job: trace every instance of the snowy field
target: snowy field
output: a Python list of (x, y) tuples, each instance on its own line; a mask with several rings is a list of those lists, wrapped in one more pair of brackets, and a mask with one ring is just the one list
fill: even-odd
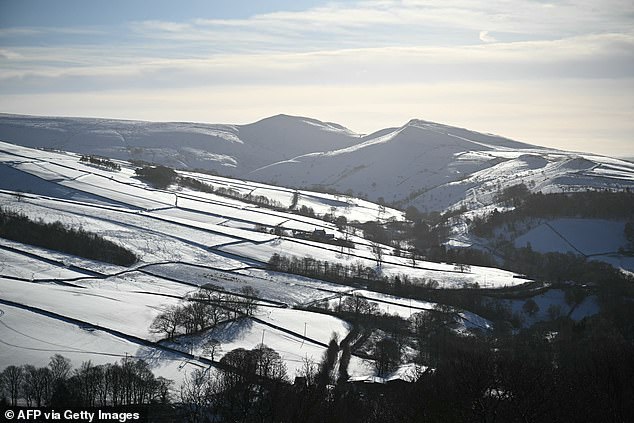
[[(337, 301), (344, 294), (353, 293), (354, 288), (298, 276), (269, 271), (265, 267), (273, 253), (292, 255), (347, 265), (360, 263), (375, 269), (377, 265), (370, 243), (357, 235), (349, 236), (356, 246), (347, 248), (293, 237), (293, 231), (311, 232), (319, 228), (337, 237), (345, 236), (333, 224), (281, 210), (266, 209), (237, 199), (175, 187), (158, 190), (135, 178), (133, 169), (121, 161), (122, 171), (110, 171), (81, 163), (77, 154), (33, 150), (0, 142), (0, 206), (46, 222), (61, 222), (70, 227), (86, 229), (132, 250), (140, 260), (128, 268), (0, 239), (0, 307), (0, 339), (5, 343), (0, 354), (0, 367), (12, 364), (44, 365), (56, 351), (70, 357), (75, 367), (88, 358), (95, 363), (113, 362), (125, 354), (148, 360), (157, 374), (180, 381), (188, 369), (206, 367), (205, 360), (184, 358), (183, 352), (204, 355), (203, 345), (210, 339), (220, 340), (222, 347), (215, 360), (235, 348), (253, 348), (262, 342), (280, 352), (292, 378), (307, 357), (319, 363), (333, 334), (341, 341), (351, 329), (346, 322), (331, 316), (297, 309), (322, 301)], [(149, 329), (154, 318), (168, 306), (181, 303), (184, 298), (205, 284), (235, 294), (247, 285), (256, 289), (259, 308), (256, 315), (221, 324), (203, 334), (166, 342)], [(231, 188), (243, 194), (262, 195), (288, 208), (296, 197), (296, 207), (309, 206), (319, 214), (332, 213), (352, 221), (403, 219), (403, 213), (363, 200), (188, 172), (187, 176), (197, 178), (213, 186)], [(476, 283), (483, 287), (504, 287), (527, 282), (510, 272), (475, 266), (461, 274), (453, 264), (409, 260), (394, 256), (391, 247), (382, 246), (384, 252), (379, 274), (386, 276), (407, 275), (411, 278), (437, 281), (440, 287), (457, 288)], [(433, 303), (390, 296), (366, 290), (355, 291), (376, 303), (381, 311), (407, 318), (414, 312), (434, 308)], [(348, 373), (357, 378), (372, 378), (375, 374), (373, 361), (353, 356)], [(464, 311), (460, 323), (464, 328), (487, 327), (488, 322)], [(159, 341), (179, 351), (168, 352), (144, 343)]]

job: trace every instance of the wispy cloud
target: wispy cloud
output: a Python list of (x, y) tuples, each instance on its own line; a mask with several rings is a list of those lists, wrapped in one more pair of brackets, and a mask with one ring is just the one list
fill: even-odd
[(420, 42), (442, 44), (467, 44), (469, 40), (466, 34), (472, 33), (472, 43), (480, 38), (482, 27), (489, 32), (512, 34), (527, 39), (554, 39), (584, 34), (629, 31), (632, 27), (633, 5), (630, 1), (607, 0), (597, 7), (596, 1), (581, 0), (555, 3), (545, 3), (527, 0), (510, 1), (500, 0), (483, 1), (378, 1), (334, 2), (324, 6), (297, 12), (278, 12), (253, 16), (247, 19), (230, 20), (214, 19), (197, 19), (185, 24), (153, 21), (135, 23), (133, 27), (146, 37), (163, 39), (211, 41), (221, 33), (239, 35), (258, 34), (263, 42), (253, 45), (257, 48), (269, 43), (287, 46), (288, 36), (294, 36), (293, 48), (306, 50), (313, 48), (316, 39), (329, 41), (341, 47), (381, 45), (411, 45)]
[(176, 87), (197, 84), (209, 85), (274, 83), (279, 84), (305, 83), (310, 84), (344, 84), (434, 81), (452, 80), (479, 81), (518, 79), (546, 79), (575, 77), (600, 78), (621, 78), (634, 76), (634, 34), (603, 34), (574, 37), (551, 41), (530, 41), (459, 46), (407, 47), (385, 47), (327, 50), (312, 52), (279, 52), (214, 54), (206, 57), (162, 57), (163, 48), (138, 50), (136, 46), (105, 46), (97, 50), (91, 47), (53, 48), (22, 48), (7, 50), (0, 58), (7, 65), (0, 69), (1, 93), (36, 90), (53, 91), (96, 89), (131, 88), (138, 86)]
[(479, 35), (480, 40), (486, 43), (498, 42), (497, 41), (497, 39), (490, 34), (489, 31), (481, 31)]

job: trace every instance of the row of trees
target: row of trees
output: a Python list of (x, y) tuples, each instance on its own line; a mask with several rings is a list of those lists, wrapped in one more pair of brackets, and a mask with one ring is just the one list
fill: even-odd
[(615, 219), (634, 219), (634, 192), (588, 191), (584, 192), (547, 194), (537, 193), (522, 196), (521, 201), (516, 198), (513, 202), (516, 209), (502, 213), (496, 209), (486, 217), (474, 218), (470, 230), (478, 236), (490, 236), (497, 227), (526, 218), (546, 218), (569, 217)]
[(331, 263), (327, 261), (322, 261), (309, 257), (300, 258), (295, 256), (288, 256), (275, 253), (270, 259), (268, 263), (268, 268), (275, 271), (296, 274), (330, 281), (338, 283), (345, 283), (364, 280), (373, 280), (377, 278), (376, 269), (365, 266), (360, 262), (349, 265), (344, 265), (340, 263)]
[(82, 257), (125, 266), (129, 266), (137, 262), (138, 258), (134, 253), (120, 245), (105, 239), (94, 233), (89, 232), (81, 228), (68, 228), (60, 222), (47, 223), (40, 219), (33, 221), (26, 215), (5, 209), (0, 207), (0, 237), (24, 243), (58, 251)]
[(261, 195), (254, 195), (251, 193), (243, 194), (238, 191), (231, 188), (223, 187), (215, 187), (211, 185), (194, 178), (180, 175), (171, 168), (162, 165), (152, 166), (146, 165), (135, 170), (137, 177), (160, 189), (164, 189), (175, 182), (180, 186), (203, 192), (212, 193), (225, 197), (237, 199), (260, 206), (277, 209), (284, 209), (282, 203)]
[(285, 209), (282, 203), (262, 195), (255, 195), (250, 192), (250, 193), (243, 194), (234, 189), (225, 187), (215, 187), (209, 184), (200, 181), (194, 178), (182, 176), (178, 176), (177, 181), (176, 181), (179, 185), (199, 191), (211, 193), (230, 198), (241, 200), (253, 204), (268, 208), (279, 209)]
[(131, 358), (124, 358), (118, 363), (94, 365), (89, 361), (83, 362), (79, 368), (73, 369), (70, 360), (56, 353), (51, 359), (48, 366), (37, 368), (32, 365), (8, 366), (0, 374), (0, 399), (11, 406), (16, 406), (19, 400), (23, 400), (27, 406), (77, 406), (84, 407), (107, 406), (121, 406), (168, 402), (172, 381), (161, 377), (155, 377), (145, 361)]
[(240, 296), (222, 291), (221, 287), (205, 286), (187, 297), (181, 304), (169, 306), (155, 318), (150, 328), (152, 332), (162, 335), (169, 339), (173, 338), (178, 335), (197, 333), (215, 326), (221, 322), (243, 315), (251, 315), (257, 310), (257, 298), (258, 292), (250, 286), (241, 287)]
[(80, 162), (92, 164), (112, 171), (120, 171), (121, 169), (120, 165), (106, 158), (102, 158), (90, 155), (81, 155)]

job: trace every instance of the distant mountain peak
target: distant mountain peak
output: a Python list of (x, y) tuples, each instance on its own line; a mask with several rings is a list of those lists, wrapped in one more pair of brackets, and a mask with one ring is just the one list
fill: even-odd
[(404, 126), (404, 127), (411, 126), (420, 126), (424, 125), (435, 124), (435, 122), (425, 120), (416, 118), (412, 118), (414, 119), (410, 119)]
[(411, 119), (400, 127), (386, 128), (364, 136), (355, 133), (341, 125), (308, 117), (279, 114), (249, 124), (233, 125), (130, 121), (105, 119), (38, 117), (0, 114), (0, 139), (26, 146), (62, 149), (82, 154), (91, 154), (118, 159), (145, 161), (180, 168), (214, 170), (223, 175), (294, 187), (322, 187), (342, 192), (352, 192), (362, 197), (391, 201), (402, 206), (413, 205), (422, 210), (442, 210), (463, 204), (475, 205), (488, 204), (495, 199), (495, 189), (523, 183), (535, 191), (556, 192), (563, 189), (582, 190), (587, 188), (634, 188), (634, 164), (589, 154), (566, 152), (527, 144), (499, 136), (417, 118)]

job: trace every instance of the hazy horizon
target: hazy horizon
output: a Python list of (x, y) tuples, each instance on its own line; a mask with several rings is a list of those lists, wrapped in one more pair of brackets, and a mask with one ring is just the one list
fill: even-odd
[(556, 2), (530, 1), (459, 2), (378, 0), (358, 1), (277, 0), (258, 5), (248, 1), (218, 2), (192, 1), (176, 4), (169, 2), (114, 1), (102, 4), (68, 0), (53, 3), (39, 0), (13, 1), (0, 1), (0, 111), (6, 113), (143, 120), (247, 124), (279, 113), (309, 117), (341, 124), (358, 133), (371, 133), (382, 128), (402, 125), (413, 117), (498, 135), (535, 145), (623, 157), (633, 155), (634, 109), (634, 4), (622, 0)]

